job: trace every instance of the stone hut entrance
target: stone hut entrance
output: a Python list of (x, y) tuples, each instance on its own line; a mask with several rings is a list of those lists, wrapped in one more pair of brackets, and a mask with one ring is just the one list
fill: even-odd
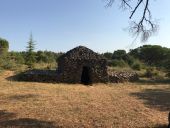
[(68, 83), (79, 83), (86, 84), (99, 83), (103, 83), (108, 82), (107, 66), (107, 62), (105, 58), (104, 58), (98, 54), (87, 48), (83, 46), (79, 46), (69, 51), (61, 56), (58, 60), (58, 68), (57, 70), (58, 74), (58, 78), (59, 78), (61, 82)]
[(88, 85), (92, 83), (91, 79), (90, 68), (91, 67), (84, 66), (82, 70), (81, 81), (82, 84)]

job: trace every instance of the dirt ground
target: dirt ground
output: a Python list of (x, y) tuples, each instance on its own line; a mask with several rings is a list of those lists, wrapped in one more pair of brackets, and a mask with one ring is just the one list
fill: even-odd
[(8, 78), (14, 74), (12, 71), (6, 71), (0, 74), (0, 127), (5, 128), (74, 128), (142, 128), (166, 128), (168, 121), (167, 122), (168, 111), (170, 111), (170, 84), (137, 84), (133, 83), (115, 84), (98, 84), (91, 86), (87, 86), (76, 84), (77, 85), (37, 83), (25, 82), (20, 82), (12, 81)]

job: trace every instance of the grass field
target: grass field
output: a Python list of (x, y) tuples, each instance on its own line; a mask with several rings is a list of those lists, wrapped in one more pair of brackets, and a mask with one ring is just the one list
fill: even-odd
[(0, 127), (15, 128), (60, 128), (64, 127), (69, 128), (75, 127), (76, 128), (133, 128), (166, 128), (168, 111), (170, 111), (170, 85), (166, 84), (154, 84), (156, 85), (148, 84), (132, 84), (128, 83), (124, 84), (106, 84), (108, 85), (99, 84), (91, 86), (76, 85), (56, 84), (33, 83), (27, 82), (15, 82), (6, 79), (14, 74), (10, 71), (6, 71), (0, 74)]

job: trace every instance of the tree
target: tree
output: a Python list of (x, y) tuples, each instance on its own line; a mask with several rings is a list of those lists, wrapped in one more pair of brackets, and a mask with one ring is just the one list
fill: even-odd
[(140, 47), (132, 50), (131, 49), (129, 54), (136, 58), (138, 58), (138, 59), (143, 61), (146, 64), (152, 66), (156, 66), (161, 67), (159, 66), (164, 66), (164, 64), (167, 60), (169, 57), (170, 53), (170, 49), (166, 48), (167, 47), (162, 47), (158, 45), (144, 45)]
[(0, 38), (0, 54), (3, 55), (8, 52), (9, 46), (9, 42), (7, 40)]
[(114, 51), (112, 58), (112, 59), (116, 59), (120, 60), (121, 59), (125, 60), (127, 55), (125, 50), (118, 50)]
[(10, 60), (12, 60), (17, 64), (25, 64), (25, 60), (24, 57), (21, 52), (18, 52), (12, 51), (8, 53)]
[(109, 60), (111, 60), (113, 55), (112, 53), (108, 52), (104, 53), (103, 56)]
[(34, 52), (35, 48), (35, 41), (33, 41), (33, 37), (31, 32), (30, 36), (28, 44), (27, 42), (28, 46), (25, 48), (27, 48), (26, 53), (27, 51), (26, 56), (26, 63), (30, 69), (31, 67), (32, 69), (34, 62), (35, 64), (35, 59), (36, 61)]
[(9, 44), (7, 40), (0, 38), (0, 69), (4, 67), (4, 63), (8, 62), (8, 60), (7, 57), (8, 59), (7, 55), (9, 47)]
[[(131, 21), (129, 31), (133, 34), (131, 35), (137, 36), (135, 37), (141, 36), (141, 41), (147, 41), (148, 38), (152, 35), (158, 30), (158, 26), (156, 22), (154, 21), (153, 21), (151, 12), (149, 8), (150, 2), (152, 0), (135, 0), (137, 1), (131, 0), (119, 0), (121, 3), (121, 8), (125, 9), (129, 9), (130, 10), (130, 14), (129, 18)], [(138, 21), (134, 20), (134, 14), (140, 9), (138, 8), (142, 8), (142, 12), (140, 17)], [(106, 0), (107, 4), (107, 7), (111, 7), (115, 0)], [(135, 4), (133, 3), (136, 2)]]

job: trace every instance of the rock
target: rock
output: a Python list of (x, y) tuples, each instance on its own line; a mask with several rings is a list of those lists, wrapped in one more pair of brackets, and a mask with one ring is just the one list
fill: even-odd
[(25, 81), (41, 82), (56, 82), (57, 80), (57, 74), (55, 70), (54, 71), (48, 70), (31, 70), (24, 72), (20, 74), (16, 77), (18, 77), (18, 80)]
[(137, 74), (138, 73), (132, 72), (111, 72), (110, 70), (109, 75), (109, 82), (114, 83), (130, 82), (132, 82), (138, 80), (139, 78)]

